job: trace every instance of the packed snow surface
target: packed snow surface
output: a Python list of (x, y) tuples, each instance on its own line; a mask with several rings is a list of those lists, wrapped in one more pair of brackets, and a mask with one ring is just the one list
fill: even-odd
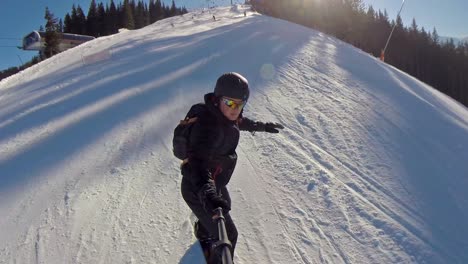
[(67, 51), (0, 82), (0, 263), (179, 263), (194, 242), (190, 213), (181, 196), (179, 162), (172, 154), (172, 131), (193, 103), (201, 102), (205, 93), (212, 91), (217, 77), (225, 72), (237, 71), (250, 81), (251, 96), (243, 114), (253, 120), (279, 122), (286, 127), (280, 134), (243, 133), (238, 148), (239, 161), (229, 186), (233, 202), (232, 214), (240, 233), (235, 256), (235, 263), (468, 263), (468, 109), (421, 82), (351, 46), (317, 31), (252, 12), (245, 5), (194, 11), (184, 15), (163, 20), (139, 30), (123, 31), (115, 35), (99, 38)]

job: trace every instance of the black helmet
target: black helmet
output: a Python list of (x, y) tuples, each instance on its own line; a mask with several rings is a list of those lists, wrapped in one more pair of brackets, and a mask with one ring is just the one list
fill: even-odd
[(231, 73), (226, 73), (220, 76), (217, 81), (214, 91), (215, 96), (219, 98), (220, 97), (224, 96), (228, 97), (242, 100), (247, 101), (249, 96), (249, 90), (248, 83), (247, 79), (238, 73), (230, 72)]

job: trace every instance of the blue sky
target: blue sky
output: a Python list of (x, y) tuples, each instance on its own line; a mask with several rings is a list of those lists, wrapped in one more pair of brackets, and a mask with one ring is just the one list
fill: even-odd
[[(432, 30), (435, 26), (440, 36), (444, 36), (457, 37), (461, 38), (468, 37), (468, 18), (467, 14), (468, 6), (468, 0), (406, 0), (401, 15), (405, 25), (410, 25), (414, 17), (419, 27), (424, 26), (426, 30)], [(395, 18), (399, 10), (403, 0), (362, 0), (367, 4), (373, 5), (374, 9), (387, 10), (390, 18)]]
[[(80, 5), (86, 13), (89, 6), (90, 0), (71, 0), (67, 1), (59, 0), (42, 0), (28, 1), (26, 8), (24, 1), (12, 0), (2, 0), (2, 6), (0, 14), (0, 70), (6, 69), (10, 67), (20, 65), (21, 61), (25, 62), (31, 59), (37, 53), (33, 51), (23, 51), (14, 47), (21, 45), (21, 38), (28, 33), (45, 24), (44, 15), (45, 8), (47, 5), (56, 17), (63, 18), (65, 14), (71, 11), (72, 4)], [(468, 10), (468, 1), (464, 0), (448, 0), (444, 1), (436, 0), (406, 0), (402, 15), (405, 25), (409, 25), (413, 17), (415, 17), (419, 25), (431, 30), (436, 27), (440, 36), (464, 37), (468, 37), (468, 19), (466, 15), (466, 10)], [(375, 9), (386, 9), (391, 18), (395, 17), (402, 2), (401, 0), (363, 0), (367, 4), (372, 4)], [(177, 6), (184, 6), (190, 9), (202, 6), (206, 6), (207, 0), (176, 0)], [(231, 0), (213, 0), (220, 5), (228, 4)], [(99, 2), (107, 3), (111, 0), (96, 1)], [(243, 0), (232, 0), (235, 2), (243, 2)], [(164, 0), (169, 4), (171, 0)], [(118, 4), (119, 0), (113, 0)]]

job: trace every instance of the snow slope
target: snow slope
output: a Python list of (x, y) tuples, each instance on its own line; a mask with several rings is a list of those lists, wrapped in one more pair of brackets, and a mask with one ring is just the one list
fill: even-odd
[(294, 24), (249, 12), (244, 18), (244, 6), (198, 11), (161, 21), (142, 29), (100, 38), (65, 52), (0, 82), (0, 263), (179, 263), (193, 243), (189, 210), (181, 198), (179, 162), (171, 153), (172, 130), (191, 105), (201, 101), (204, 93), (212, 91), (216, 79), (222, 72), (237, 71), (249, 78), (252, 93), (244, 114), (252, 119), (280, 122), (287, 127), (279, 135), (243, 133), (238, 150), (239, 162), (229, 187), (233, 201), (232, 213), (240, 233), (235, 259), (236, 263), (468, 263), (468, 177), (468, 112), (466, 108), (417, 80), (334, 38)]

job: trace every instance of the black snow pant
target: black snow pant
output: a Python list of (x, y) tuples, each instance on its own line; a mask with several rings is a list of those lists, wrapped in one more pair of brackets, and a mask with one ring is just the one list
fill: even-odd
[[(213, 213), (206, 211), (203, 206), (198, 196), (194, 191), (192, 186), (190, 182), (183, 177), (181, 187), (181, 192), (184, 199), (192, 211), (199, 220), (199, 224), (201, 224), (201, 230), (206, 230), (204, 231), (209, 233), (205, 235), (219, 240), (218, 231), (218, 227), (216, 222), (212, 219)], [(238, 233), (235, 225), (229, 213), (224, 214), (225, 220), (225, 224), (228, 237), (232, 245), (232, 256), (234, 256), (234, 249), (237, 241)], [(222, 187), (221, 190), (222, 197), (228, 201), (229, 205), (231, 205), (231, 200), (228, 192), (226, 187)]]

